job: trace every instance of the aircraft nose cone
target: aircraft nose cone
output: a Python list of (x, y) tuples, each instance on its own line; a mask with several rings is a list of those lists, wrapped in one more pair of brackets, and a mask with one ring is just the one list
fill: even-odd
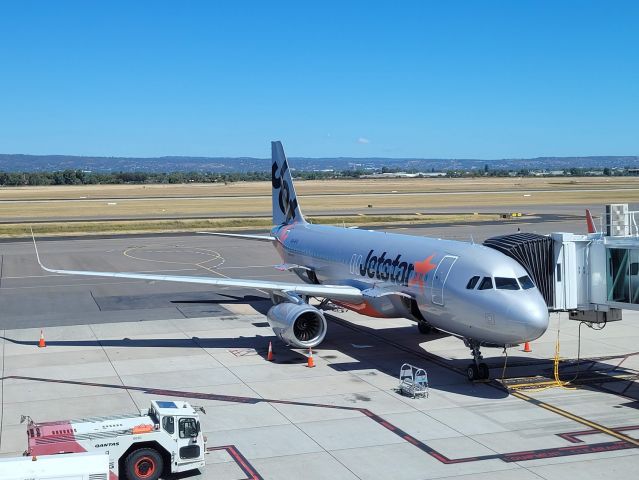
[(540, 300), (533, 303), (528, 309), (525, 322), (526, 337), (526, 341), (531, 341), (536, 339), (543, 335), (547, 329), (549, 324), (549, 315), (547, 305), (541, 298)]

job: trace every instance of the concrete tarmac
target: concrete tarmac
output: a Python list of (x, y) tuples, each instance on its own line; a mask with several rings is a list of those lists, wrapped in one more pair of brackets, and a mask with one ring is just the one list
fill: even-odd
[[(314, 353), (316, 368), (306, 368), (306, 352), (288, 348), (275, 338), (263, 315), (271, 303), (261, 292), (190, 285), (51, 275), (39, 269), (29, 241), (0, 243), (0, 316), (2, 363), (0, 455), (18, 455), (26, 448), (25, 427), (18, 422), (22, 413), (41, 421), (130, 412), (147, 406), (151, 398), (179, 398), (207, 407), (202, 422), (210, 450), (206, 468), (191, 478), (422, 479), (430, 478), (529, 479), (633, 477), (639, 464), (639, 388), (636, 381), (639, 370), (639, 315), (624, 311), (624, 319), (596, 332), (554, 314), (549, 331), (532, 345), (532, 354), (512, 347), (506, 357), (499, 349), (482, 349), (494, 381), (469, 385), (463, 372), (471, 357), (461, 341), (446, 335), (419, 335), (414, 324), (402, 319), (374, 319), (336, 310), (328, 314), (329, 330), (325, 341)], [(42, 260), (52, 267), (95, 270), (167, 272), (178, 274), (297, 280), (294, 276), (271, 268), (280, 261), (268, 244), (198, 235), (41, 240), (39, 247)], [(529, 230), (520, 224), (499, 224), (472, 227), (404, 228), (403, 233), (480, 241), (489, 236)], [(430, 382), (429, 398), (411, 399), (396, 392), (400, 366), (407, 362), (427, 369)], [(560, 376), (575, 382), (562, 388), (552, 388), (554, 354), (558, 337), (561, 348)], [(535, 231), (584, 231), (581, 224), (556, 222), (550, 225), (534, 224)], [(269, 340), (275, 346), (275, 363), (265, 361)], [(39, 350), (36, 343), (43, 326), (48, 347)]]

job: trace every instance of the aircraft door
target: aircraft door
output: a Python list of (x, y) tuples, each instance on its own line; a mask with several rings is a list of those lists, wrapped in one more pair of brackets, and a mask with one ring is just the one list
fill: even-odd
[(449, 255), (446, 255), (440, 262), (438, 265), (433, 278), (432, 287), (432, 303), (438, 305), (444, 305), (444, 288), (446, 280), (453, 265), (458, 257)]

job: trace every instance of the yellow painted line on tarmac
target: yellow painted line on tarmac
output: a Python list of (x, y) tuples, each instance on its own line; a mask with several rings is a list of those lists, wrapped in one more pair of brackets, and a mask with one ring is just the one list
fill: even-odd
[[(575, 386), (579, 386), (583, 383), (586, 383), (592, 381), (598, 381), (610, 379), (621, 380), (629, 380), (634, 379), (638, 376), (635, 374), (622, 374), (618, 375), (607, 375), (603, 377), (596, 377), (580, 378), (574, 383), (569, 381), (568, 384)], [(511, 385), (505, 384), (509, 389), (514, 391), (531, 387), (537, 387), (541, 388), (558, 384), (555, 380), (547, 380), (549, 381), (537, 382), (533, 382), (513, 384)]]
[(599, 424), (591, 421), (562, 409), (531, 397), (518, 391), (511, 391), (510, 393), (515, 397), (542, 408), (589, 427), (639, 447), (639, 440), (633, 438)]

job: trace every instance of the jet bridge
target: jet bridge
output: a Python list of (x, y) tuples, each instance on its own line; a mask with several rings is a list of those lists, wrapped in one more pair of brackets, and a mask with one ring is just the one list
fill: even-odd
[(485, 241), (485, 245), (498, 250), (516, 260), (525, 268), (542, 293), (550, 311), (567, 311), (571, 319), (593, 323), (621, 320), (623, 309), (639, 310), (639, 211), (630, 211), (627, 204), (606, 205), (604, 214), (601, 219), (599, 232), (583, 234), (557, 232), (546, 236), (520, 233), (490, 238)]

